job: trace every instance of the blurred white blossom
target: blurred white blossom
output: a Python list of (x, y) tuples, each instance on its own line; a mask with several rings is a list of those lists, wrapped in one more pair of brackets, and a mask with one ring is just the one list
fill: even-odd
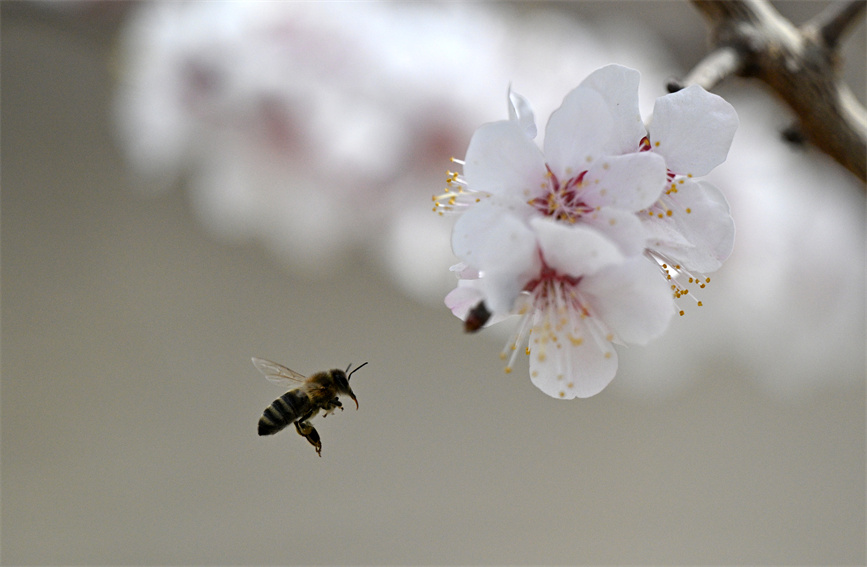
[[(195, 210), (213, 233), (231, 239), (254, 237), (264, 242), (296, 271), (313, 276), (331, 274), (342, 259), (363, 250), (381, 251), (373, 254), (406, 290), (418, 298), (430, 298), (449, 284), (441, 269), (452, 261), (440, 244), (448, 241), (448, 226), (418, 213), (418, 199), (441, 174), (443, 159), (458, 152), (475, 124), (497, 118), (488, 101), (502, 92), (490, 85), (526, 85), (529, 93), (553, 104), (553, 94), (607, 60), (612, 49), (624, 49), (613, 37), (608, 43), (576, 21), (540, 9), (524, 14), (496, 5), (298, 2), (156, 2), (137, 5), (121, 37), (119, 61), (121, 72), (115, 107), (120, 140), (131, 164), (140, 172), (164, 179), (165, 187), (182, 180), (188, 185)], [(658, 50), (650, 39), (639, 57), (650, 60)], [(557, 57), (565, 48), (581, 57)], [(664, 70), (665, 56), (653, 62)]]
[(739, 309), (720, 310), (716, 343), (739, 370), (737, 375), (757, 382), (781, 397), (797, 397), (824, 388), (864, 382), (865, 314), (865, 188), (855, 177), (815, 149), (793, 147), (781, 141), (780, 132), (792, 120), (787, 111), (758, 88), (746, 88), (729, 96), (742, 115), (742, 127), (724, 170), (712, 178), (725, 188), (738, 222), (738, 244), (726, 268), (713, 280), (717, 298), (722, 293), (738, 302)]

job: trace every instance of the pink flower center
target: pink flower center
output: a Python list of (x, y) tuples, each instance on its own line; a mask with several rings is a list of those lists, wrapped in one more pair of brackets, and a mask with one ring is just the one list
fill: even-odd
[(554, 303), (559, 303), (563, 301), (563, 297), (555, 297), (558, 293), (561, 294), (565, 290), (569, 290), (577, 288), (582, 278), (572, 276), (562, 273), (551, 267), (547, 264), (539, 249), (542, 266), (538, 275), (524, 286), (523, 291), (528, 292), (533, 298), (534, 303), (537, 308), (543, 308), (548, 305)]
[(530, 200), (529, 204), (545, 215), (553, 217), (557, 220), (574, 223), (583, 215), (591, 212), (594, 208), (582, 200), (583, 180), (587, 172), (586, 170), (561, 182), (546, 163), (546, 181), (543, 185), (545, 192), (540, 196)]

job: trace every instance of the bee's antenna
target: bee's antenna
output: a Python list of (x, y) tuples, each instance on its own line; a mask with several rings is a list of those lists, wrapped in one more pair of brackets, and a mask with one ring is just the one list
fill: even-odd
[(367, 364), (369, 362), (365, 362), (360, 365), (350, 372), (348, 371), (351, 367), (351, 362), (350, 364), (347, 368), (346, 373), (347, 371), (347, 381), (348, 381), (353, 373)]

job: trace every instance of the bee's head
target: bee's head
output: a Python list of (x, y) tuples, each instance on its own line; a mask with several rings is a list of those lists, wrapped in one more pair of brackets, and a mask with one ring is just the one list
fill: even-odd
[(359, 369), (367, 364), (366, 362), (360, 365), (350, 372), (351, 364), (347, 367), (346, 371), (336, 370), (333, 373), (335, 383), (339, 391), (351, 397), (356, 404), (358, 410), (358, 401), (349, 384), (350, 379), (352, 374)]

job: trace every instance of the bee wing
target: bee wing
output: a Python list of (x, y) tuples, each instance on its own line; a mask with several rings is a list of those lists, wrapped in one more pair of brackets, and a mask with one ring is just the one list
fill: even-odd
[(284, 387), (290, 387), (297, 383), (303, 383), (306, 379), (306, 377), (280, 364), (264, 359), (253, 357), (252, 362), (257, 369), (271, 382)]

